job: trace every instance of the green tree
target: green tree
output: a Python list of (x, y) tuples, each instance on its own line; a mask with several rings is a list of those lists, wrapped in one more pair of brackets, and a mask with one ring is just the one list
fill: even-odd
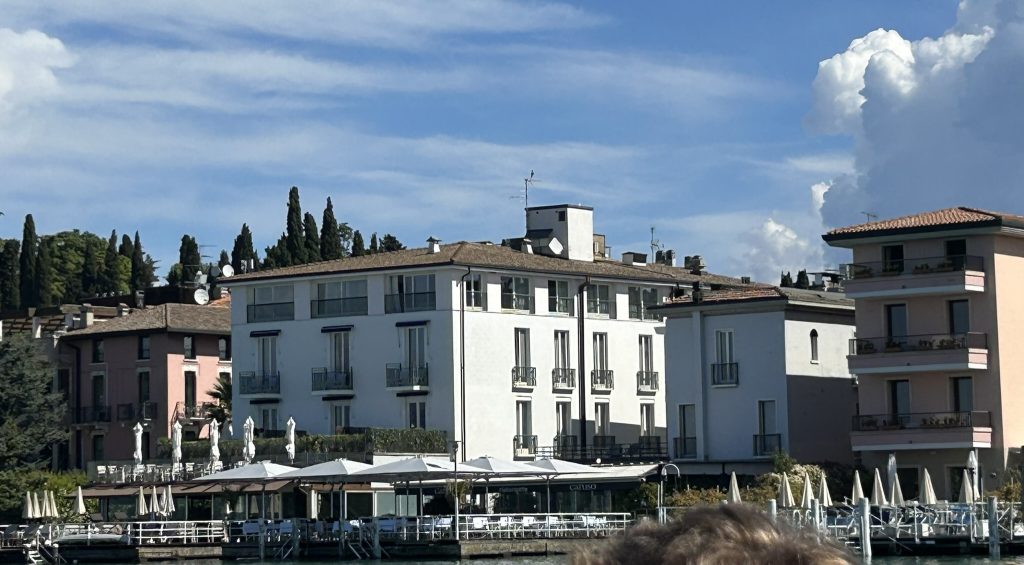
[(808, 274), (806, 270), (799, 270), (796, 281), (793, 286), (800, 289), (808, 289), (810, 285)]
[(363, 237), (359, 230), (355, 230), (352, 237), (351, 254), (352, 257), (357, 257), (367, 254)]
[(240, 233), (235, 239), (231, 254), (231, 264), (235, 271), (239, 273), (245, 272), (248, 269), (242, 267), (252, 260), (254, 267), (259, 265), (258, 258), (254, 246), (251, 232), (247, 224), (243, 223)]
[(231, 260), (226, 250), (222, 249), (219, 256), (218, 263), (218, 267), (222, 268), (227, 265), (231, 265)]
[(781, 275), (780, 287), (786, 288), (793, 287), (793, 282), (792, 277), (790, 272), (786, 272)]
[(83, 265), (81, 273), (81, 280), (82, 298), (89, 298), (99, 295), (101, 291), (102, 278), (99, 271), (101, 271), (97, 254), (93, 245), (85, 245), (83, 255)]
[(285, 266), (295, 264), (302, 264), (307, 262), (307, 257), (305, 240), (303, 232), (303, 221), (298, 188), (293, 186), (289, 192), (286, 223), (286, 247), (288, 254), (289, 262), (283, 265), (277, 266)]
[(20, 299), (19, 278), (18, 274), (20, 245), (17, 239), (4, 240), (0, 254), (0, 311), (15, 310), (20, 307)]
[(82, 285), (83, 272), (85, 268), (85, 257), (87, 248), (91, 247), (100, 250), (100, 255), (107, 242), (102, 238), (90, 232), (84, 232), (77, 229), (62, 231), (47, 237), (50, 247), (51, 263), (53, 270), (53, 290), (55, 298), (66, 303), (78, 303), (85, 294)]
[(380, 251), (378, 243), (378, 240), (376, 232), (373, 232), (371, 235), (370, 244), (368, 250), (368, 254), (374, 254)]
[(117, 293), (118, 282), (117, 278), (118, 274), (118, 259), (117, 245), (118, 240), (116, 232), (113, 230), (107, 242), (107, 246), (104, 255), (103, 264), (101, 274), (101, 293)]
[(130, 275), (130, 290), (133, 292), (146, 289), (152, 284), (152, 279), (147, 279), (146, 272), (146, 264), (139, 233), (136, 230), (132, 247)]
[(25, 218), (19, 261), (19, 288), (21, 307), (28, 308), (36, 305), (38, 297), (38, 289), (36, 285), (36, 275), (35, 271), (36, 255), (38, 251), (38, 241), (35, 229), (34, 219), (30, 213)]
[(183, 280), (183, 270), (180, 263), (175, 263), (169, 268), (166, 276), (167, 284), (171, 286), (181, 286)]
[(66, 435), (62, 421), (65, 410), (63, 398), (60, 393), (50, 391), (53, 369), (47, 362), (39, 341), (33, 339), (23, 332), (6, 337), (0, 344), (0, 390), (5, 391), (0, 397), (0, 470), (41, 468), (45, 463), (51, 446), (65, 439)]
[(45, 238), (41, 238), (39, 245), (39, 249), (36, 258), (35, 269), (37, 278), (38, 306), (43, 307), (54, 305), (56, 298), (53, 282), (53, 271), (50, 253), (50, 243)]
[(118, 254), (122, 256), (130, 259), (133, 254), (134, 245), (131, 238), (128, 234), (123, 234), (121, 239), (121, 243), (118, 249)]
[(393, 235), (387, 232), (380, 241), (380, 252), (389, 252), (402, 250), (406, 247)]
[(322, 260), (333, 260), (340, 259), (345, 255), (338, 223), (334, 215), (332, 199), (328, 196), (325, 210), (323, 214), (320, 236), (320, 256)]
[(305, 262), (315, 262), (321, 260), (320, 253), (321, 242), (314, 216), (310, 212), (305, 212), (303, 220), (303, 226), (305, 246)]
[(265, 249), (265, 255), (263, 264), (263, 268), (267, 269), (284, 267), (293, 264), (293, 260), (288, 251), (286, 234), (282, 233), (276, 244)]
[(179, 251), (179, 264), (181, 267), (181, 278), (180, 284), (193, 281), (196, 275), (202, 268), (202, 259), (197, 242), (195, 238), (186, 234), (182, 236)]
[(210, 409), (210, 416), (218, 422), (221, 423), (231, 418), (232, 394), (232, 388), (231, 377), (229, 373), (220, 373), (216, 382), (211, 390), (207, 391), (207, 395), (215, 401), (215, 406)]

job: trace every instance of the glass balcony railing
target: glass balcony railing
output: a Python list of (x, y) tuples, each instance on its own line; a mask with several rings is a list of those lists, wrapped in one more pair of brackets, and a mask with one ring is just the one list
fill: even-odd
[(782, 447), (781, 440), (781, 434), (758, 434), (753, 436), (753, 455), (756, 457), (767, 457), (781, 451)]
[(988, 349), (987, 340), (987, 334), (974, 332), (955, 334), (936, 334), (866, 338), (855, 338), (850, 340), (850, 355), (867, 355), (879, 353), (893, 353), (923, 351), (934, 351), (968, 349)]
[(385, 308), (385, 313), (394, 313), (424, 311), (436, 310), (436, 293), (432, 291), (430, 292), (387, 294), (384, 296)]
[(283, 302), (280, 303), (251, 304), (247, 306), (247, 321), (251, 323), (294, 320), (294, 302)]
[(696, 458), (697, 454), (697, 437), (673, 437), (674, 449), (674, 456), (681, 459)]
[(364, 296), (362, 297), (354, 297), (331, 299), (311, 300), (311, 316), (314, 318), (356, 316), (360, 316), (367, 315), (368, 309), (368, 298)]
[(956, 428), (991, 427), (991, 413), (986, 411), (965, 411), (961, 412), (937, 412), (870, 415), (858, 415), (853, 417), (853, 431), (859, 431), (899, 430), (910, 429), (943, 429)]
[(856, 280), (911, 274), (921, 274), (966, 271), (975, 271), (984, 272), (984, 257), (965, 255), (920, 258), (910, 259), (896, 259), (884, 261), (853, 263), (841, 265), (841, 271), (846, 278)]

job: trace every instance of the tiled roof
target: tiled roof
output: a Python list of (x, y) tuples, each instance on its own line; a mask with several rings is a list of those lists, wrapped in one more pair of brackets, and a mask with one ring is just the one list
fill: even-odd
[(238, 275), (228, 279), (221, 279), (221, 284), (229, 285), (233, 282), (246, 282), (284, 278), (430, 266), (451, 265), (530, 271), (545, 273), (658, 282), (671, 284), (699, 281), (718, 285), (741, 286), (739, 279), (711, 274), (694, 275), (682, 268), (656, 264), (630, 265), (610, 260), (578, 261), (521, 252), (504, 246), (482, 243), (459, 242), (440, 246), (439, 252), (431, 253), (426, 247), (313, 263)]
[(995, 212), (966, 207), (955, 207), (838, 228), (829, 231), (824, 237), (827, 241), (831, 240), (870, 235), (878, 233), (908, 230), (916, 231), (952, 227), (970, 227), (974, 225), (983, 225), (1024, 224), (1024, 217), (1018, 215)]
[[(814, 303), (853, 308), (854, 302), (842, 293), (779, 287), (760, 285), (747, 288), (739, 288), (715, 290), (704, 290), (701, 304), (716, 304), (786, 300), (790, 302)], [(690, 306), (695, 305), (691, 295), (672, 299), (664, 303), (661, 307), (682, 306)]]
[[(0, 312), (0, 321), (3, 325), (3, 334), (14, 333), (31, 332), (33, 328), (33, 318), (39, 322), (41, 335), (51, 335), (65, 329), (65, 314), (78, 314), (83, 306), (72, 304), (63, 304), (58, 306), (25, 309), (13, 311)], [(116, 308), (97, 306), (90, 306), (96, 320), (112, 317), (116, 315)]]
[(133, 310), (126, 315), (95, 323), (89, 327), (68, 332), (66, 337), (72, 339), (82, 336), (90, 336), (126, 333), (159, 331), (204, 333), (229, 335), (231, 331), (230, 308), (206, 305), (202, 306), (187, 304), (169, 303), (142, 309)]

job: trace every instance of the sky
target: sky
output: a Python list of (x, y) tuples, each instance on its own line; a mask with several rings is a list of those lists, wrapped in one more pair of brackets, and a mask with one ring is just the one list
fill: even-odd
[(304, 209), (319, 218), (330, 195), (338, 218), (366, 234), (392, 232), (408, 246), (421, 246), (429, 235), (445, 240), (499, 240), (523, 234), (523, 178), (536, 171), (529, 204), (581, 203), (595, 207), (595, 230), (606, 235), (614, 253), (650, 250), (651, 226), (659, 243), (683, 256), (701, 254), (711, 271), (775, 282), (781, 270), (816, 269), (845, 260), (844, 254), (824, 247), (819, 236), (830, 227), (864, 221), (866, 211), (883, 217), (961, 204), (1024, 213), (1019, 203), (1024, 109), (1017, 104), (1024, 80), (1024, 14), (1010, 0), (887, 0), (798, 2), (510, 2), (506, 0), (365, 2), (310, 0), (253, 3), (5, 0), (0, 16), (0, 207), (0, 237), (20, 237), (23, 215), (32, 212), (40, 234), (76, 228), (107, 234), (141, 232), (143, 245), (166, 267), (175, 261), (181, 234), (194, 235), (207, 255), (228, 249), (244, 221), (252, 228), (260, 255), (283, 231), (288, 187), (299, 186)]

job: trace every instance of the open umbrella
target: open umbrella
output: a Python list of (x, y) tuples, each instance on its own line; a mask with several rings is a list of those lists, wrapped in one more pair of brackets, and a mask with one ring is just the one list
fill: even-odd
[(972, 504), (976, 501), (976, 496), (971, 484), (971, 480), (967, 469), (964, 469), (961, 484), (960, 496), (959, 501), (963, 503)]
[(879, 506), (884, 506), (889, 504), (885, 494), (879, 470), (875, 467), (874, 474), (874, 478), (871, 498), (870, 501), (872, 505)]
[(247, 417), (243, 426), (243, 458), (246, 463), (251, 463), (255, 456), (254, 433), (254, 422), (251, 417)]
[(88, 514), (85, 504), (82, 489), (80, 485), (77, 489), (75, 501), (73, 507), (73, 514), (80, 516)]
[(851, 498), (852, 496), (851, 504), (856, 506), (861, 499), (865, 498), (861, 480), (859, 475), (859, 471), (855, 470)]
[(371, 468), (372, 465), (342, 458), (286, 472), (278, 476), (278, 478), (285, 479), (320, 479), (343, 478), (356, 472)]
[(220, 431), (218, 423), (215, 419), (210, 421), (209, 428), (210, 452), (210, 459), (211, 469), (215, 467), (220, 460), (220, 452), (219, 447)]
[(22, 514), (22, 518), (27, 520), (31, 520), (37, 518), (35, 514), (35, 510), (32, 498), (32, 492), (26, 492), (25, 501), (23, 508)]
[(788, 508), (796, 506), (791, 487), (786, 473), (783, 473), (782, 475), (778, 497), (778, 505), (784, 508)]
[(833, 501), (832, 501), (825, 475), (826, 474), (822, 473), (820, 479), (819, 485), (818, 498), (822, 507), (829, 507), (833, 506)]
[(547, 486), (546, 499), (548, 512), (550, 512), (550, 483), (553, 476), (572, 474), (579, 474), (598, 473), (602, 471), (590, 466), (574, 463), (553, 458), (543, 458), (529, 463), (530, 466), (541, 469), (546, 480)]
[(730, 504), (740, 504), (742, 501), (736, 475), (734, 471), (731, 474), (726, 502)]
[(929, 472), (925, 467), (924, 472), (922, 493), (920, 499), (920, 503), (924, 505), (932, 505), (937, 504), (937, 499)]
[(814, 500), (813, 487), (807, 473), (805, 471), (803, 478), (803, 490), (801, 504), (801, 508), (806, 509), (812, 509), (812, 501)]
[(171, 453), (172, 465), (172, 472), (175, 472), (179, 469), (182, 456), (181, 446), (182, 440), (182, 426), (180, 422), (176, 420), (172, 426), (171, 435), (171, 443), (172, 449)]
[(137, 466), (141, 465), (143, 460), (142, 455), (142, 446), (143, 426), (139, 422), (133, 428), (135, 444), (135, 449), (133, 453), (134, 464)]
[(143, 489), (140, 485), (136, 503), (136, 517), (143, 517), (148, 516), (149, 512), (146, 501), (145, 494)]
[(285, 437), (286, 441), (285, 449), (290, 463), (294, 463), (296, 450), (295, 441), (295, 428), (296, 424), (293, 418), (291, 416), (286, 423)]

